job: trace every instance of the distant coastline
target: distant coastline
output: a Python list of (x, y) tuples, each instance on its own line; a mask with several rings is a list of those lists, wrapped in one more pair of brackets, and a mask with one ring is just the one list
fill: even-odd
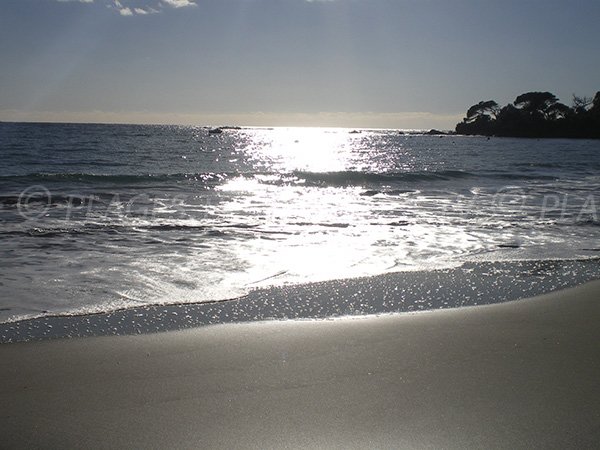
[(600, 139), (600, 90), (593, 98), (573, 96), (571, 107), (559, 102), (558, 98), (550, 92), (529, 92), (519, 95), (514, 102), (501, 108), (494, 100), (482, 101), (470, 107), (463, 121), (457, 124), (455, 129), (457, 134), (470, 135), (540, 138), (577, 138)]

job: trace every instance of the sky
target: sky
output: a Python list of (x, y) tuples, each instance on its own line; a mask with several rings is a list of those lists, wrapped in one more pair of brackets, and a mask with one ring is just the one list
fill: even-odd
[(326, 126), (453, 129), (470, 105), (491, 98), (502, 104), (512, 102), (521, 92), (549, 90), (569, 105), (573, 94), (591, 96), (600, 89), (600, 0), (565, 1), (545, 0), (94, 0), (0, 0), (0, 120), (270, 126)]

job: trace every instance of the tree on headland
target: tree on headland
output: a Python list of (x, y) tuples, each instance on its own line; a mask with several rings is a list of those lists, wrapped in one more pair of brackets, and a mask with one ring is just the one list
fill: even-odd
[(547, 120), (555, 120), (566, 117), (571, 111), (569, 107), (559, 102), (557, 97), (553, 94), (549, 92), (528, 92), (517, 97), (514, 103), (515, 106), (521, 109), (526, 113), (538, 119)]
[(496, 119), (500, 109), (498, 103), (492, 100), (482, 101), (477, 104), (472, 106), (468, 109), (466, 118), (463, 121), (471, 127), (482, 130), (482, 131), (489, 130), (491, 123)]
[(557, 96), (549, 92), (528, 92), (518, 96), (514, 102), (514, 105), (518, 108), (531, 115), (542, 114), (558, 102)]
[(589, 108), (593, 103), (593, 99), (589, 97), (583, 96), (585, 97), (580, 97), (574, 94), (573, 93), (572, 108), (576, 113), (583, 113), (589, 109)]
[(496, 136), (531, 137), (563, 137), (586, 138), (600, 138), (600, 91), (592, 98), (573, 96), (573, 108), (561, 103), (555, 95), (549, 92), (528, 92), (518, 96), (513, 103), (500, 108), (494, 100), (482, 101), (470, 107), (465, 118), (455, 127), (458, 134)]
[(468, 109), (467, 114), (466, 120), (469, 122), (473, 122), (480, 119), (485, 117), (487, 119), (492, 118), (496, 118), (498, 113), (500, 110), (499, 105), (493, 99), (488, 101), (482, 101), (477, 104), (472, 106)]
[(600, 91), (598, 91), (595, 95), (594, 100), (593, 98), (592, 106), (589, 112), (594, 115), (596, 116), (600, 115)]

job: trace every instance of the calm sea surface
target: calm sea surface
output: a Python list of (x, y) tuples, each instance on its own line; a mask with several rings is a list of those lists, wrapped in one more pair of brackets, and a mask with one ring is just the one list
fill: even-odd
[(105, 311), (149, 304), (198, 302), (239, 297), (253, 288), (396, 272), (456, 267), (467, 262), (518, 260), (584, 260), (600, 256), (600, 141), (510, 139), (402, 134), (397, 131), (294, 128), (224, 130), (222, 134), (210, 135), (203, 127), (0, 123), (0, 322), (47, 315)]

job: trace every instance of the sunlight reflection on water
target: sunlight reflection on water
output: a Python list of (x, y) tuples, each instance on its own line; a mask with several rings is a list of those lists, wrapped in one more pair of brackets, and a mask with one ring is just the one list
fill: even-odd
[[(19, 300), (0, 313), (2, 318), (69, 311), (91, 312), (147, 303), (195, 302), (236, 297), (255, 287), (381, 274), (385, 272), (452, 267), (469, 260), (581, 258), (596, 254), (599, 231), (594, 201), (600, 192), (595, 163), (585, 142), (555, 142), (399, 135), (395, 131), (287, 128), (227, 130), (215, 137), (198, 127), (128, 127), (98, 126), (63, 130), (57, 124), (57, 144), (65, 147), (63, 166), (53, 165), (57, 173), (44, 173), (36, 157), (26, 154), (13, 167), (6, 161), (0, 179), (1, 196), (2, 249), (9, 256), (0, 261), (4, 276), (1, 290), (4, 298)], [(34, 201), (25, 209), (18, 207), (19, 192), (33, 185), (45, 186), (52, 194), (53, 202)], [(83, 151), (79, 141), (88, 139), (92, 134), (99, 147)], [(27, 126), (25, 134), (35, 140), (35, 127)], [(49, 140), (48, 130), (42, 129), (39, 142)], [(20, 212), (38, 219), (25, 221)], [(126, 147), (119, 136), (127, 136)], [(537, 164), (543, 153), (544, 165)]]

